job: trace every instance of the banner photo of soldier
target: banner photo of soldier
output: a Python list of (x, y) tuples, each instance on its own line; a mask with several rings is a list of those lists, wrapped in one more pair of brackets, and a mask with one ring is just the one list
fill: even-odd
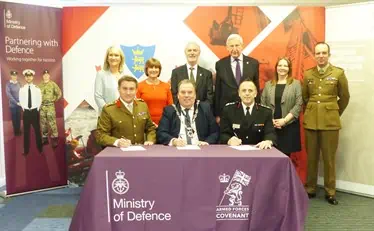
[[(67, 180), (65, 154), (64, 117), (64, 101), (62, 97), (63, 84), (62, 79), (61, 26), (61, 9), (21, 4), (1, 2), (0, 7), (0, 18), (1, 28), (0, 47), (1, 77), (1, 94), (3, 102), (2, 113), (3, 117), (4, 149), (6, 176), (6, 187), (7, 195), (11, 195), (31, 191), (66, 185)], [(43, 28), (43, 33), (40, 33), (40, 28)]]
[[(317, 35), (315, 29), (324, 31), (324, 8), (316, 7), (297, 8), (293, 6), (279, 6), (265, 7), (245, 6), (241, 7), (231, 6), (144, 6), (127, 5), (126, 7), (119, 6), (107, 7), (66, 7), (62, 8), (63, 16), (63, 61), (65, 112), (65, 127), (72, 135), (67, 136), (69, 180), (81, 185), (86, 174), (84, 169), (88, 169), (93, 158), (102, 148), (95, 143), (94, 137), (98, 115), (98, 107), (94, 98), (94, 89), (96, 73), (103, 69), (105, 54), (108, 47), (113, 46), (120, 47), (125, 56), (123, 75), (130, 75), (136, 78), (140, 82), (147, 78), (144, 72), (144, 64), (151, 57), (157, 58), (162, 63), (162, 71), (159, 77), (160, 81), (169, 82), (173, 68), (186, 64), (184, 51), (186, 44), (191, 41), (197, 42), (200, 46), (201, 52), (199, 59), (199, 65), (215, 73), (215, 63), (221, 58), (228, 55), (225, 45), (226, 38), (232, 33), (239, 33), (243, 38), (243, 54), (249, 54), (260, 60), (269, 60), (273, 62), (280, 56), (286, 54), (287, 45), (291, 38), (291, 32), (295, 29), (298, 15), (293, 12), (300, 14), (306, 26), (316, 38), (323, 40), (325, 34)], [(256, 49), (264, 44), (269, 44), (258, 53)], [(301, 163), (297, 166), (306, 166), (305, 159), (300, 158)], [(149, 15), (152, 15), (152, 24), (157, 26), (150, 27)], [(303, 176), (305, 170), (299, 170), (299, 175)], [(302, 51), (298, 50), (297, 56), (303, 55)], [(267, 78), (261, 71), (261, 79)], [(83, 23), (81, 17), (88, 18)], [(77, 78), (82, 84), (77, 85)], [(121, 31), (117, 28), (126, 28)]]
[[(325, 7), (297, 7), (251, 52), (248, 55), (259, 60), (260, 65), (259, 69), (260, 85), (261, 90), (267, 81), (271, 80), (275, 74), (275, 67), (278, 57), (288, 56), (293, 66), (293, 77), (301, 81), (303, 80), (303, 75), (304, 71), (316, 65), (314, 58), (314, 47), (317, 42), (324, 41), (325, 35)], [(291, 154), (291, 158), (296, 167), (297, 171), (303, 182), (306, 180), (307, 163), (307, 159), (304, 142), (304, 130), (302, 126), (303, 116), (301, 112), (300, 119), (300, 128), (302, 147), (302, 151)], [(271, 55), (268, 54), (271, 49)]]

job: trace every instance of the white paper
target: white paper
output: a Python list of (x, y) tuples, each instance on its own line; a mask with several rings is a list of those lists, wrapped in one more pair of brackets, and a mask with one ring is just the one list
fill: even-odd
[(178, 150), (200, 150), (200, 147), (197, 145), (187, 145), (183, 147), (177, 147)]
[(228, 146), (230, 147), (237, 150), (243, 151), (247, 151), (260, 150), (260, 149), (254, 146), (250, 145), (241, 145), (237, 146)]
[(126, 148), (121, 148), (122, 151), (145, 151), (146, 149), (144, 147), (140, 146), (130, 146)]

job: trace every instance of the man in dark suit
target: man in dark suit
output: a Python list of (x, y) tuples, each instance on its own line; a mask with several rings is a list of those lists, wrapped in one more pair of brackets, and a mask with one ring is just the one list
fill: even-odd
[(227, 144), (233, 146), (244, 144), (250, 144), (255, 145), (261, 149), (267, 149), (272, 147), (276, 141), (276, 135), (272, 120), (272, 110), (265, 106), (255, 103), (255, 99), (257, 95), (257, 90), (255, 85), (252, 81), (246, 80), (240, 84), (238, 95), (242, 101), (227, 103), (223, 110), (220, 125), (220, 140), (222, 144)]
[(165, 107), (157, 131), (157, 142), (165, 145), (176, 146), (195, 145), (205, 145), (218, 143), (219, 130), (214, 118), (210, 105), (206, 102), (201, 102), (196, 99), (196, 89), (194, 83), (189, 80), (183, 80), (179, 83), (178, 90), (178, 103)]
[(199, 58), (200, 52), (200, 48), (198, 44), (193, 42), (189, 42), (186, 46), (184, 51), (187, 59), (187, 64), (176, 68), (172, 71), (171, 82), (171, 88), (173, 96), (174, 103), (176, 104), (178, 100), (177, 94), (178, 94), (178, 83), (184, 79), (188, 79), (195, 83), (196, 87), (196, 99), (202, 101), (207, 102), (211, 105), (213, 105), (213, 91), (212, 72), (202, 67), (197, 64)]
[(216, 62), (216, 67), (215, 65), (216, 73), (215, 93), (214, 102), (214, 111), (218, 124), (224, 106), (229, 102), (239, 101), (238, 91), (239, 85), (244, 79), (248, 79), (254, 82), (257, 89), (259, 89), (259, 63), (256, 59), (246, 56), (242, 54), (243, 45), (243, 41), (241, 36), (237, 34), (231, 34), (228, 38), (226, 43), (226, 47), (230, 55)]

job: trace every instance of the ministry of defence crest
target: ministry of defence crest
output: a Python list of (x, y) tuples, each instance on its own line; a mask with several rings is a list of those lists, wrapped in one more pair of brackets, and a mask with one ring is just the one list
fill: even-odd
[(129, 189), (129, 184), (128, 180), (124, 177), (125, 175), (126, 174), (122, 171), (120, 170), (115, 173), (116, 177), (116, 179), (114, 179), (112, 183), (112, 187), (113, 191), (120, 195), (122, 195), (126, 193)]
[(128, 68), (137, 79), (139, 79), (144, 73), (145, 62), (149, 59), (153, 57), (155, 52), (155, 45), (149, 46), (142, 46), (138, 44), (139, 45), (131, 46), (127, 46), (121, 45), (121, 48), (125, 56), (125, 62)]
[(248, 219), (249, 213), (249, 205), (243, 205), (242, 198), (243, 200), (243, 189), (248, 186), (251, 180), (251, 176), (248, 175), (242, 171), (236, 170), (233, 176), (230, 181), (230, 176), (224, 173), (218, 177), (220, 182), (226, 184), (228, 183), (224, 191), (220, 202), (216, 210), (216, 220), (244, 220)]
[(8, 9), (5, 14), (5, 15), (7, 19), (11, 19), (12, 18), (12, 14), (10, 10)]

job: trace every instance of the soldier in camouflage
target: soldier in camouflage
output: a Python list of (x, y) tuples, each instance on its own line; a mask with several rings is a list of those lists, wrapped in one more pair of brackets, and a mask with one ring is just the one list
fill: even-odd
[(42, 103), (40, 111), (40, 121), (42, 133), (43, 146), (49, 144), (48, 137), (49, 129), (51, 133), (51, 137), (52, 147), (56, 148), (58, 144), (58, 132), (56, 122), (55, 102), (60, 99), (62, 94), (60, 89), (56, 83), (50, 79), (50, 75), (48, 70), (43, 70), (43, 82), (39, 85), (42, 95)]

